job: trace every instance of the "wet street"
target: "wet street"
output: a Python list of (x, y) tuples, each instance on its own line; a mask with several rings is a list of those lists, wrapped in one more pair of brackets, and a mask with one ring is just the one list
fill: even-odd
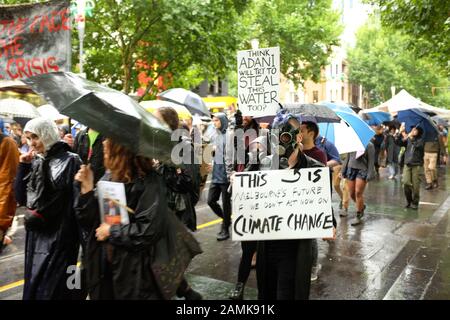
[[(355, 227), (349, 225), (355, 214), (354, 203), (350, 205), (348, 218), (339, 218), (337, 194), (333, 193), (333, 204), (338, 222), (337, 239), (333, 242), (319, 241), (319, 262), (322, 266), (318, 279), (311, 284), (311, 299), (396, 299), (404, 300), (417, 299), (450, 299), (450, 171), (440, 167), (439, 172), (440, 180), (438, 189), (427, 191), (422, 186), (420, 208), (416, 211), (403, 208), (405, 203), (399, 178), (393, 181), (387, 179), (387, 171), (382, 169), (380, 179), (369, 183), (365, 195), (367, 206), (364, 223)], [(205, 299), (227, 299), (237, 277), (238, 266), (241, 253), (240, 243), (229, 240), (221, 242), (216, 241), (216, 235), (219, 230), (220, 222), (206, 204), (206, 189), (197, 208), (199, 230), (195, 234), (205, 252), (194, 259), (188, 270), (188, 280), (193, 287), (203, 294)], [(0, 299), (20, 299), (23, 282), (24, 245), (25, 233), (23, 226), (23, 208), (17, 210), (18, 220), (13, 244), (7, 247), (0, 257)], [(245, 292), (245, 299), (256, 299), (256, 271), (252, 270)]]

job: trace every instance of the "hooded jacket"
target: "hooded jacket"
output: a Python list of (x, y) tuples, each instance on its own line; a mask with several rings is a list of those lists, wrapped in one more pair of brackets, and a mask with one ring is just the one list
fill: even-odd
[(395, 139), (395, 143), (400, 146), (406, 147), (405, 153), (404, 158), (405, 156), (404, 164), (410, 166), (423, 166), (424, 160), (424, 142), (422, 137), (411, 138), (403, 139), (402, 135), (398, 134)]
[(225, 184), (229, 183), (227, 175), (225, 159), (226, 143), (227, 140), (226, 133), (228, 126), (228, 120), (225, 113), (216, 113), (214, 116), (218, 118), (221, 123), (221, 128), (216, 130), (215, 134), (212, 137), (211, 142), (215, 147), (214, 158), (214, 162), (212, 176), (212, 183), (219, 184)]

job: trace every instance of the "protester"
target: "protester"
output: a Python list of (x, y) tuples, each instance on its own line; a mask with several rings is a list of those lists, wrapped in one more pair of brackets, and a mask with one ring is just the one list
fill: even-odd
[[(356, 226), (362, 223), (362, 220), (366, 206), (364, 203), (364, 193), (367, 182), (375, 178), (376, 177), (375, 166), (375, 149), (372, 143), (370, 141), (362, 155), (355, 152), (350, 153), (342, 166), (341, 175), (347, 180), (347, 184), (350, 196), (355, 203), (357, 211), (356, 214), (356, 219), (351, 222), (351, 226)], [(346, 216), (342, 212), (340, 216)]]
[[(230, 143), (233, 147), (232, 152), (227, 152), (227, 156), (231, 156), (231, 158), (227, 163), (227, 172), (230, 177), (236, 172), (251, 171), (261, 170), (260, 166), (259, 151), (265, 149), (263, 145), (257, 141), (259, 133), (259, 128), (257, 122), (250, 116), (246, 116), (242, 117), (238, 111), (235, 116), (236, 120), (236, 124), (234, 132), (231, 136)], [(235, 300), (243, 300), (245, 285), (248, 279), (252, 266), (256, 264), (256, 241), (241, 241), (241, 246), (242, 252), (238, 272), (237, 282), (234, 289), (230, 295), (230, 299)]]
[(395, 126), (389, 126), (384, 143), (382, 145), (382, 151), (386, 153), (386, 164), (389, 171), (389, 175), (388, 179), (394, 180), (399, 172), (399, 163), (398, 165), (399, 159), (400, 148), (395, 142), (395, 136), (396, 130)]
[(104, 137), (100, 133), (96, 131), (91, 128), (86, 128), (78, 133), (75, 139), (73, 148), (74, 152), (78, 154), (82, 160), (83, 164), (90, 164), (91, 169), (94, 173), (94, 183), (97, 183), (100, 179), (105, 173), (103, 149), (103, 145)]
[(4, 128), (3, 122), (0, 118), (0, 253), (2, 252), (4, 245), (11, 243), (11, 239), (6, 235), (13, 221), (16, 209), (16, 203), (14, 195), (14, 181), (16, 174), (19, 161), (19, 154), (17, 145), (11, 137), (6, 136), (2, 133)]
[(73, 178), (81, 163), (80, 159), (76, 154), (69, 152), (70, 148), (66, 143), (60, 141), (57, 127), (51, 120), (43, 118), (35, 118), (26, 124), (24, 131), (31, 147), (30, 152), (20, 156), (20, 165), (25, 171), (29, 171), (27, 190), (27, 212), (25, 218), (26, 237), (25, 252), (25, 263), (23, 299), (28, 300), (72, 299), (77, 294), (77, 290), (70, 290), (67, 285), (67, 280), (70, 275), (68, 268), (76, 265), (79, 248), (79, 236), (73, 208), (74, 182)]
[(406, 148), (405, 153), (403, 176), (403, 181), (404, 191), (407, 202), (406, 208), (409, 208), (417, 210), (419, 205), (420, 195), (420, 173), (422, 169), (424, 156), (424, 142), (422, 138), (423, 133), (423, 129), (419, 127), (412, 127), (410, 133), (406, 135), (404, 123), (402, 124), (397, 135), (395, 141), (398, 145)]
[(446, 128), (442, 125), (438, 125), (439, 130), (439, 134), (440, 152), (440, 164), (445, 165), (447, 165), (448, 159), (448, 140), (447, 135), (448, 137), (448, 132)]
[[(83, 165), (74, 178), (81, 183), (80, 196), (76, 204), (77, 217), (86, 239), (87, 246), (83, 261), (86, 271), (86, 282), (90, 299), (97, 300), (143, 299), (148, 300), (167, 298), (166, 288), (172, 286), (178, 287), (180, 283), (173, 274), (172, 278), (160, 276), (161, 269), (153, 266), (162, 258), (167, 268), (176, 267), (177, 262), (173, 256), (187, 254), (184, 252), (176, 251), (174, 241), (184, 240), (188, 237), (192, 238), (185, 228), (179, 229), (181, 234), (176, 233), (177, 220), (168, 210), (166, 195), (166, 182), (154, 169), (154, 164), (151, 159), (137, 155), (110, 139), (103, 141), (106, 173), (102, 180), (123, 183), (125, 188), (127, 203), (121, 205), (126, 205), (129, 216), (129, 224), (108, 224), (100, 220), (99, 205), (94, 192), (94, 175), (89, 166)], [(192, 239), (190, 252), (200, 253), (199, 245)]]
[(376, 177), (379, 177), (379, 169), (381, 165), (380, 160), (380, 153), (382, 144), (385, 138), (383, 133), (383, 129), (382, 125), (377, 125), (379, 126), (372, 126), (376, 134), (372, 137), (371, 142), (373, 144), (374, 148), (374, 165), (375, 169)]
[(440, 148), (439, 137), (435, 137), (437, 138), (433, 141), (428, 141), (424, 143), (424, 165), (426, 182), (427, 184), (425, 188), (426, 190), (430, 190), (438, 187), (437, 174), (437, 167), (439, 158)]
[[(226, 131), (228, 127), (228, 119), (224, 113), (216, 113), (213, 118), (213, 122), (216, 130), (211, 138), (211, 141), (214, 147), (214, 152), (212, 176), (208, 197), (208, 204), (216, 215), (223, 219), (220, 232), (217, 235), (217, 240), (220, 241), (226, 240), (230, 237), (229, 230), (231, 223), (231, 202), (230, 195), (228, 192), (229, 182), (226, 170), (225, 156), (226, 144)], [(223, 209), (217, 202), (222, 195), (222, 199)]]
[(12, 123), (11, 126), (11, 132), (10, 137), (14, 139), (14, 140), (19, 146), (21, 145), (22, 129), (21, 125), (18, 123)]
[(74, 140), (70, 130), (70, 127), (67, 125), (63, 125), (58, 127), (59, 133), (60, 135), (60, 139), (65, 142), (72, 148), (74, 147)]
[[(319, 134), (319, 129), (316, 123), (304, 121), (301, 125), (301, 129), (303, 149), (303, 153), (311, 158), (316, 160), (325, 165), (327, 165), (327, 156), (325, 152), (316, 146), (315, 141)], [(318, 262), (318, 246), (317, 239), (312, 239), (312, 247), (313, 251), (312, 264), (311, 281), (314, 281), (318, 279), (318, 274), (322, 266)]]
[[(184, 224), (188, 228), (192, 231), (197, 231), (195, 205), (198, 201), (199, 197), (200, 181), (200, 174), (198, 162), (195, 162), (194, 146), (189, 136), (180, 137), (179, 143), (188, 151), (188, 155), (180, 154), (178, 155), (182, 161), (183, 169), (158, 163), (156, 169), (164, 178), (167, 184), (168, 194), (167, 192), (168, 206)], [(160, 121), (167, 124), (172, 131), (177, 130), (180, 125), (178, 115), (175, 109), (171, 107), (163, 107), (156, 110), (154, 114)], [(191, 288), (185, 279), (183, 279), (177, 291), (177, 297), (185, 297), (186, 300), (202, 300), (201, 294)]]
[[(257, 267), (258, 299), (267, 300), (277, 300), (308, 299), (309, 295), (311, 279), (312, 258), (312, 240), (308, 239), (303, 239), (299, 240), (291, 240), (259, 241), (257, 247)], [(323, 167), (323, 164), (305, 155), (301, 150), (302, 136), (300, 131), (301, 117), (287, 113), (283, 110), (277, 114), (272, 127), (279, 130), (279, 134), (276, 138), (282, 144), (283, 148), (274, 148), (274, 150), (285, 151), (281, 154), (274, 155), (283, 158), (277, 162), (273, 161), (273, 169), (280, 169), (286, 162), (287, 168), (296, 169), (315, 167)], [(283, 135), (282, 139), (279, 137)], [(290, 139), (283, 139), (289, 137)]]

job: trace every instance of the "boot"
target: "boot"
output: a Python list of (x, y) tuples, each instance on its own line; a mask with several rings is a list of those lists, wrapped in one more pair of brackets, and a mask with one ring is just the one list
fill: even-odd
[(243, 300), (244, 292), (244, 287), (245, 289), (244, 283), (240, 282), (236, 283), (235, 289), (234, 289), (229, 298), (232, 300)]
[(226, 240), (230, 238), (229, 230), (228, 230), (229, 228), (222, 225), (222, 229), (220, 233), (217, 235), (217, 239), (218, 241), (222, 241)]
[(433, 189), (433, 184), (431, 183), (427, 183), (426, 188), (425, 186), (425, 190), (429, 190)]
[(436, 180), (434, 180), (432, 184), (433, 189), (434, 188), (438, 188), (439, 184), (438, 186), (438, 181)]
[(405, 185), (404, 188), (404, 192), (407, 202), (407, 206), (406, 204), (405, 208), (410, 208), (412, 201), (413, 203), (412, 191), (410, 187)]
[(201, 300), (203, 299), (202, 295), (198, 292), (194, 290), (191, 288), (189, 288), (187, 292), (186, 292), (184, 296), (186, 300)]

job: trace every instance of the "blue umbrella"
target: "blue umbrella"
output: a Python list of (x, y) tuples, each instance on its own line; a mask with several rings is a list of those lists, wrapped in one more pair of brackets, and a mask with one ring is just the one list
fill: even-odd
[(424, 141), (435, 141), (439, 134), (439, 130), (436, 125), (430, 117), (426, 114), (418, 109), (412, 108), (413, 109), (402, 110), (398, 112), (397, 117), (399, 122), (404, 122), (406, 131), (408, 134), (414, 127), (418, 127), (422, 128), (423, 132)]
[(386, 112), (378, 111), (370, 111), (362, 113), (362, 115), (363, 119), (367, 122), (369, 126), (378, 126), (386, 122), (392, 121), (392, 117), (390, 113)]
[(341, 119), (341, 123), (318, 123), (320, 134), (334, 144), (338, 150), (340, 154), (358, 151), (363, 152), (374, 135), (375, 133), (356, 113), (352, 112), (353, 113), (342, 111), (334, 110), (335, 112)]

